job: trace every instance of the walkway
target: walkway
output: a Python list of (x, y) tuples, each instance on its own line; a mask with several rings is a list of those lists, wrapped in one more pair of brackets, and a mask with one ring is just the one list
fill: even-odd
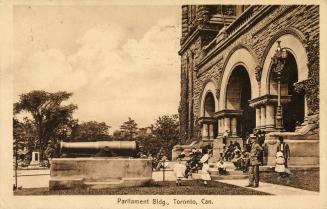
[[(249, 189), (253, 189), (259, 191), (275, 195), (319, 195), (319, 192), (310, 191), (296, 188), (287, 186), (273, 184), (261, 182), (258, 188), (253, 188), (249, 187)], [(233, 185), (241, 187), (246, 187), (244, 186), (248, 185), (248, 179), (238, 179), (236, 180), (218, 180), (219, 182)]]

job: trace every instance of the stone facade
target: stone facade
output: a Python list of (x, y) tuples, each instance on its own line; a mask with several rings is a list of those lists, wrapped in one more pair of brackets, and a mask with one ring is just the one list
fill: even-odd
[[(281, 41), (281, 47), (287, 51), (289, 70), (286, 80), (280, 83), (281, 105), (291, 108), (297, 103), (294, 98), (302, 102), (302, 106), (296, 106), (296, 109), (302, 109), (287, 116), (289, 109), (285, 109), (283, 115), (286, 128), (288, 132), (297, 132), (301, 135), (311, 134), (313, 139), (319, 140), (319, 6), (313, 5), (253, 5), (249, 6), (217, 5), (184, 5), (182, 9), (182, 25), (181, 48), (179, 52), (181, 59), (181, 97), (179, 110), (181, 125), (180, 129), (182, 141), (186, 144), (192, 141), (202, 139), (219, 138), (224, 130), (229, 130), (236, 138), (244, 137), (246, 130), (261, 129), (267, 132), (276, 132), (276, 113), (278, 99), (277, 94), (277, 81), (273, 80), (271, 59), (277, 48), (277, 41)], [(206, 97), (209, 91), (215, 97), (214, 116), (206, 117)], [(296, 118), (301, 124), (293, 124), (295, 119), (291, 118), (295, 115), (303, 115)], [(244, 83), (243, 88), (236, 83)], [(250, 89), (245, 88), (250, 85)]]

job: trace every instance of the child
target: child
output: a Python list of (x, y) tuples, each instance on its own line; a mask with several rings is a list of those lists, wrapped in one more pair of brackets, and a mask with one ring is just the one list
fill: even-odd
[(283, 153), (280, 151), (279, 150), (276, 154), (276, 162), (275, 171), (279, 173), (282, 177), (284, 175), (285, 171), (285, 161)]
[(179, 158), (177, 159), (178, 163), (174, 165), (174, 169), (173, 169), (175, 177), (176, 177), (176, 184), (177, 186), (181, 186), (181, 181), (184, 176), (186, 168), (186, 166), (185, 165), (181, 163), (181, 159)]
[(205, 187), (207, 185), (207, 181), (210, 181), (211, 180), (209, 168), (208, 162), (209, 156), (210, 155), (206, 154), (201, 158), (200, 162), (204, 163), (203, 164), (201, 174), (201, 178), (204, 182)]
[(223, 160), (221, 159), (223, 158), (220, 158), (217, 164), (218, 170), (219, 175), (226, 175), (226, 165), (225, 165)]

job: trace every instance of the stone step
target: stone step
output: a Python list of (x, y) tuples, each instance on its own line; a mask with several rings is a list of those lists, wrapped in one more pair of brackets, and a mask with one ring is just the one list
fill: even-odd
[(242, 174), (240, 175), (211, 175), (212, 180), (230, 180), (243, 179), (247, 179), (248, 177), (248, 175), (246, 174)]
[[(242, 175), (247, 173), (242, 172), (244, 171), (236, 170), (227, 170), (228, 174), (231, 175)], [(209, 170), (211, 173), (211, 175), (219, 175), (218, 172), (218, 170)], [(199, 173), (201, 173), (200, 171)]]
[(58, 178), (52, 177), (49, 181), (49, 188), (50, 190), (55, 189), (69, 189), (78, 187), (79, 188), (83, 186), (83, 178), (68, 178), (70, 179), (64, 178)]
[(103, 181), (89, 182), (85, 181), (84, 184), (87, 187), (85, 188), (92, 189), (100, 189), (113, 188), (117, 188), (121, 187), (121, 185), (125, 182), (122, 180), (118, 181), (113, 181), (109, 182), (107, 181)]
[[(214, 180), (228, 180), (241, 179), (245, 179), (249, 177), (247, 176), (249, 175), (241, 173), (243, 174), (237, 174), (229, 175), (231, 174), (226, 175), (222, 175), (212, 174), (210, 175), (213, 181)], [(193, 175), (192, 173), (192, 178), (195, 179), (201, 179), (201, 174), (199, 173), (194, 173)]]

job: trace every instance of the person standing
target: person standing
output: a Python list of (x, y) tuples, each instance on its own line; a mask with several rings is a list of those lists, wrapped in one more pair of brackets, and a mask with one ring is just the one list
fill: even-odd
[(251, 145), (250, 158), (249, 177), (249, 184), (245, 187), (258, 187), (259, 185), (259, 167), (260, 163), (258, 157), (259, 159), (260, 154), (263, 150), (261, 146), (258, 144), (257, 139), (256, 137), (251, 137)]
[(184, 178), (186, 167), (181, 161), (181, 158), (177, 158), (177, 161), (179, 161), (175, 164), (173, 169), (175, 177), (176, 177), (176, 186), (181, 186), (182, 178)]
[(279, 152), (279, 151), (283, 153), (283, 156), (285, 161), (284, 165), (285, 163), (285, 168), (288, 168), (288, 160), (290, 160), (290, 150), (288, 144), (284, 142), (284, 140), (283, 136), (279, 136), (279, 142), (277, 146), (277, 150), (276, 153)]
[(201, 179), (202, 179), (205, 186), (207, 186), (207, 181), (210, 181), (211, 179), (209, 168), (208, 159), (209, 161), (209, 156), (210, 155), (206, 154), (201, 158), (200, 162), (203, 163), (202, 169), (201, 172)]
[(276, 159), (275, 172), (279, 173), (281, 175), (279, 176), (284, 176), (285, 170), (285, 160), (282, 152), (280, 151), (279, 150), (276, 154)]
[(227, 140), (229, 136), (229, 130), (228, 132), (227, 128), (223, 134), (223, 144), (226, 145), (227, 145)]

